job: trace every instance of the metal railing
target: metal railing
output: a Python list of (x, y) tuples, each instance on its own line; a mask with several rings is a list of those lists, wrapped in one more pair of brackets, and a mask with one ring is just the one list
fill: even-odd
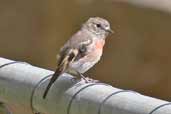
[(36, 113), (51, 114), (171, 114), (171, 103), (165, 101), (150, 97), (142, 95), (134, 91), (128, 90), (122, 90), (103, 83), (85, 83), (84, 81), (76, 82), (70, 74), (64, 74), (61, 76), (59, 78), (52, 87), (49, 92), (46, 99), (42, 98), (43, 93), (48, 83), (50, 78), (53, 74), (52, 71), (36, 67), (24, 62), (18, 62), (10, 60), (4, 58), (0, 58), (0, 101), (5, 104), (12, 113), (13, 114), (32, 114)]

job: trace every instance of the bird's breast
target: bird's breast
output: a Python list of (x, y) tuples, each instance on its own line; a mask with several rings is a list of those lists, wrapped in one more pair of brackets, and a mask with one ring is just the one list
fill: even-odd
[(89, 54), (90, 53), (95, 53), (93, 54), (98, 53), (100, 54), (101, 51), (102, 53), (105, 42), (105, 40), (101, 39), (96, 39), (91, 43), (93, 44), (91, 44), (86, 48), (88, 49), (87, 53)]
[(88, 45), (90, 46), (86, 48), (88, 49), (87, 56), (91, 58), (90, 61), (95, 61), (99, 60), (102, 54), (104, 45), (105, 44), (105, 40), (101, 39), (96, 39), (96, 41), (95, 39), (91, 45)]
[(93, 41), (93, 43), (87, 47), (88, 49), (86, 55), (78, 60), (79, 61), (75, 61), (71, 64), (70, 65), (71, 67), (82, 73), (86, 72), (86, 71), (95, 65), (100, 59), (102, 55), (103, 49), (103, 47), (105, 43), (105, 41), (101, 40), (97, 40), (99, 41)]
[(104, 40), (99, 40), (95, 42), (95, 48), (99, 50), (102, 50), (104, 46), (105, 42)]

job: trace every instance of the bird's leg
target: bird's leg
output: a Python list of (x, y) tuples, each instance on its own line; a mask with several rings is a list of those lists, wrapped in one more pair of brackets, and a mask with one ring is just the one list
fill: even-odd
[(83, 74), (77, 71), (78, 75), (87, 83), (90, 82)]
[[(74, 69), (71, 68), (67, 70), (67, 74), (68, 73), (77, 77), (78, 78), (73, 78), (75, 79), (80, 78), (82, 79), (87, 83), (91, 81), (89, 80), (81, 73)], [(79, 76), (80, 77), (78, 77), (78, 76)]]
[[(86, 76), (86, 77), (81, 73), (76, 70), (72, 68), (68, 69), (67, 68), (67, 73), (71, 74), (72, 75), (77, 76), (72, 79), (74, 80), (78, 79), (76, 78), (80, 78), (84, 80), (86, 84), (87, 83), (99, 83), (99, 80), (95, 80), (90, 78)], [(78, 76), (79, 76), (80, 77), (78, 77)]]
[(77, 71), (78, 75), (87, 83), (99, 83), (99, 80), (95, 80), (91, 78), (87, 77), (86, 77), (81, 73)]

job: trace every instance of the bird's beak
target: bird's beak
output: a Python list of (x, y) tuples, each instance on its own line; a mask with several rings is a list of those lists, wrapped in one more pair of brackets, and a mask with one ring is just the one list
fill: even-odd
[(114, 32), (112, 29), (108, 28), (102, 28), (103, 30), (111, 34), (115, 33)]
[(113, 34), (115, 32), (111, 29), (106, 29), (106, 30), (108, 33)]

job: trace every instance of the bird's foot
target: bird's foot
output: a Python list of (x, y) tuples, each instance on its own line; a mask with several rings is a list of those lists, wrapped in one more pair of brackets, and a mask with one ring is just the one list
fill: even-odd
[(76, 83), (80, 81), (75, 77), (74, 77), (70, 80), (74, 83)]
[(78, 78), (74, 77), (72, 79), (73, 82), (85, 81), (83, 82), (87, 83), (99, 83), (99, 80), (95, 80), (91, 78), (87, 77), (86, 77), (81, 73), (77, 72), (78, 74), (81, 78), (79, 81)]
[(91, 78), (87, 77), (86, 78), (82, 78), (83, 81), (84, 79), (85, 83), (99, 83), (99, 80), (95, 80)]

